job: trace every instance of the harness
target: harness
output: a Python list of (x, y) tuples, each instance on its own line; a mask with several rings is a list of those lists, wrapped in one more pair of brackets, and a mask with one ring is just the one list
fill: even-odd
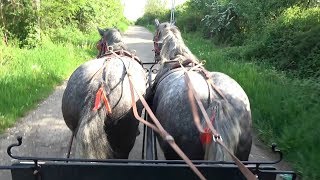
[(160, 32), (161, 31), (157, 30), (156, 35), (153, 40), (154, 48), (153, 50), (155, 54), (155, 62), (159, 62), (160, 60), (160, 55), (162, 44), (163, 43), (159, 43), (159, 40)]
[(112, 46), (108, 46), (107, 40), (104, 37), (103, 39), (99, 41), (97, 45), (97, 49), (99, 49), (99, 51), (97, 57), (98, 58), (106, 57), (110, 59), (110, 58), (116, 54), (120, 56), (126, 56), (131, 58), (136, 61), (141, 65), (143, 65), (143, 64), (139, 58), (134, 54), (136, 53), (130, 52), (128, 51), (123, 49), (117, 50), (113, 50), (113, 48)]
[[(98, 58), (103, 58), (105, 57), (107, 61), (113, 58), (122, 57), (126, 56), (137, 62), (142, 66), (144, 66), (143, 65), (140, 59), (134, 54), (122, 49), (121, 50), (113, 51), (113, 50), (112, 46), (108, 46), (107, 44), (108, 44), (105, 38), (104, 37), (102, 41), (100, 41), (100, 47), (101, 47), (98, 54)], [(96, 94), (95, 103), (93, 110), (98, 110), (102, 99), (103, 103), (104, 102), (108, 115), (109, 114), (113, 113), (112, 112), (109, 101), (105, 92), (103, 85), (101, 85)]]

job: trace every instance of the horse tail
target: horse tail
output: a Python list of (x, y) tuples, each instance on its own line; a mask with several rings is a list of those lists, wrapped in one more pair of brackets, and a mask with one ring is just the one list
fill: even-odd
[(105, 131), (106, 109), (102, 108), (94, 112), (91, 110), (81, 117), (79, 126), (75, 133), (76, 145), (76, 157), (88, 158), (103, 159), (112, 158), (112, 150), (107, 138), (107, 133), (106, 135)]
[[(221, 137), (224, 143), (229, 149), (231, 152), (235, 152), (239, 140), (240, 130), (239, 121), (234, 109), (230, 103), (225, 99), (216, 99), (211, 102), (206, 110), (210, 118), (212, 124)], [(212, 140), (211, 143), (204, 144), (204, 150), (205, 154), (204, 159), (206, 160), (227, 161), (232, 160), (231, 156), (227, 152), (222, 146)]]

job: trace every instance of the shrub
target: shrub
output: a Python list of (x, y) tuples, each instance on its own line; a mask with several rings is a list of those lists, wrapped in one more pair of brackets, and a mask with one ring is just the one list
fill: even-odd
[(273, 64), (278, 69), (292, 72), (297, 75), (304, 78), (313, 77), (320, 77), (320, 36), (319, 37), (320, 29), (320, 8), (312, 8), (305, 10), (296, 6), (286, 10), (274, 23), (269, 25), (265, 30), (263, 38), (258, 40), (259, 41), (259, 45), (247, 54), (247, 57), (254, 57), (258, 59), (262, 59)]

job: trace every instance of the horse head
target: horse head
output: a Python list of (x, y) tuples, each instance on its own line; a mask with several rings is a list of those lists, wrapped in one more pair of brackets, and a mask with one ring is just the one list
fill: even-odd
[(161, 42), (165, 36), (166, 32), (173, 27), (177, 27), (172, 23), (166, 22), (160, 23), (158, 19), (155, 19), (155, 26), (156, 32), (154, 37), (154, 41), (157, 43), (161, 44), (163, 42)]
[(191, 61), (197, 64), (199, 62), (197, 58), (193, 55), (189, 49), (185, 44), (180, 31), (177, 26), (174, 25), (174, 23), (165, 22), (161, 23), (156, 19), (155, 22), (156, 32), (154, 36), (154, 41), (155, 51), (156, 61), (160, 61), (160, 65), (166, 62), (172, 62), (177, 61), (182, 62), (187, 61), (185, 60)]
[(98, 41), (96, 46), (99, 51), (98, 56), (99, 57), (103, 56), (103, 55), (111, 49), (114, 50), (118, 50), (122, 49), (126, 50), (127, 48), (124, 43), (122, 39), (122, 36), (118, 28), (109, 28), (103, 29), (97, 28), (99, 33), (101, 37), (102, 38)]
[(160, 55), (161, 50), (162, 48), (164, 35), (164, 31), (165, 31), (171, 27), (172, 26), (174, 26), (175, 25), (167, 22), (160, 23), (158, 19), (155, 19), (155, 27), (156, 31), (153, 38), (154, 46), (155, 57), (155, 61), (158, 62), (161, 60)]

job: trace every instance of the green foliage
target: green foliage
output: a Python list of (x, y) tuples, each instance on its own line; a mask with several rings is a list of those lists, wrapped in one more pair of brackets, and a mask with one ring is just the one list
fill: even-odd
[(207, 6), (210, 10), (208, 14), (206, 14), (204, 18), (202, 20), (204, 24), (205, 30), (207, 31), (206, 34), (208, 34), (212, 37), (214, 37), (217, 42), (220, 43), (224, 43), (232, 39), (233, 35), (240, 32), (240, 28), (238, 22), (238, 15), (236, 14), (235, 7), (232, 3), (230, 3), (226, 5), (219, 4), (217, 1)]
[(169, 11), (161, 10), (163, 11), (160, 11), (152, 13), (147, 12), (146, 11), (145, 16), (142, 17), (137, 19), (136, 24), (139, 25), (154, 25), (154, 20), (159, 18), (160, 22), (167, 21), (170, 17), (170, 15), (168, 19), (168, 14), (170, 13), (166, 13)]
[(26, 0), (17, 0), (15, 1), (1, 1), (0, 4), (0, 26), (1, 28), (3, 33), (4, 33), (12, 39), (17, 38), (21, 43), (19, 44), (23, 44), (22, 42), (26, 40), (29, 35), (29, 33), (32, 33), (36, 31), (34, 24), (36, 23), (37, 19), (37, 12), (36, 8), (34, 4), (32, 4), (32, 1)]
[(117, 26), (122, 23), (126, 23), (123, 13), (123, 8), (120, 1), (114, 0), (103, 0), (105, 1), (93, 0), (89, 1), (85, 0), (73, 0), (63, 1), (65, 0), (51, 1), (48, 0), (43, 2), (41, 10), (42, 28), (46, 30), (52, 28), (59, 28), (72, 25), (78, 28), (84, 32), (89, 31), (98, 26), (103, 27), (108, 27)]
[(137, 19), (136, 24), (139, 25), (153, 25), (155, 19), (159, 19), (161, 22), (164, 21), (168, 21), (169, 18), (170, 20), (170, 11), (163, 8), (165, 6), (165, 2), (167, 1), (159, 0), (147, 0), (145, 7), (145, 13), (143, 17)]
[(263, 38), (259, 39), (259, 45), (251, 49), (246, 55), (248, 57), (258, 58), (269, 62), (277, 68), (284, 71), (288, 71), (300, 77), (307, 78), (313, 77), (318, 78), (320, 77), (320, 39), (319, 35), (320, 31), (320, 8), (312, 8), (305, 10), (297, 6), (295, 7), (289, 8), (285, 11), (282, 14), (274, 23), (268, 25), (265, 29), (263, 33), (264, 34)]
[(49, 35), (57, 29), (67, 28), (71, 27), (79, 29), (83, 32), (90, 32), (98, 26), (103, 28), (115, 26), (122, 30), (126, 29), (129, 23), (125, 18), (123, 14), (123, 8), (121, 2), (117, 0), (106, 0), (102, 1), (98, 0), (37, 0), (33, 1), (27, 0), (18, 0), (14, 1), (0, 1), (0, 25), (1, 29), (12, 42), (16, 38), (19, 42), (20, 46), (34, 47), (41, 42), (41, 36), (45, 35)]
[(165, 8), (162, 7), (165, 7), (166, 3), (166, 1), (160, 0), (147, 0), (146, 3), (145, 8), (145, 12), (148, 13), (161, 11)]
[(186, 3), (176, 7), (175, 16), (176, 17), (175, 21), (177, 26), (184, 32), (194, 32), (198, 30), (201, 30), (201, 25), (202, 15), (199, 14), (200, 11), (198, 11), (195, 9), (191, 10), (191, 7)]
[(48, 37), (44, 37), (44, 39), (40, 45), (32, 49), (22, 49), (10, 45), (5, 47), (4, 43), (0, 45), (0, 103), (0, 132), (6, 128), (12, 126), (18, 117), (21, 117), (27, 111), (36, 105), (41, 99), (46, 97), (54, 88), (58, 84), (70, 76), (74, 69), (84, 62), (90, 59), (96, 55), (95, 44), (99, 37), (98, 33), (96, 31), (86, 36), (82, 34), (81, 36), (76, 39), (71, 39), (73, 32), (64, 31), (64, 36), (70, 39), (59, 38), (60, 44), (53, 43)]

